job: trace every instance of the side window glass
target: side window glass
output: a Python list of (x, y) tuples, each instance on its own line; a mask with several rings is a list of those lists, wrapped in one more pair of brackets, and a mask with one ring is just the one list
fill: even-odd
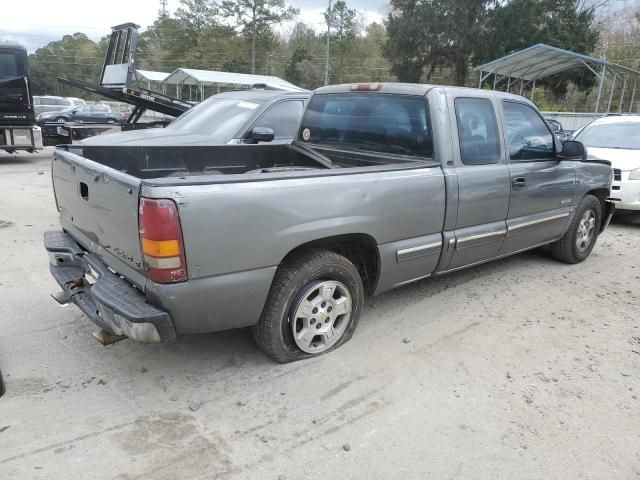
[(553, 136), (542, 119), (534, 109), (527, 105), (514, 102), (504, 102), (503, 107), (505, 118), (505, 124), (510, 157), (511, 161), (541, 161), (555, 158), (554, 143)]
[(294, 138), (296, 130), (303, 112), (303, 103), (300, 99), (293, 101), (285, 101), (277, 104), (270, 109), (255, 123), (254, 127), (265, 127), (273, 129), (274, 133), (274, 138)]
[(464, 164), (471, 165), (495, 164), (500, 162), (501, 154), (496, 115), (491, 100), (478, 98), (456, 98), (455, 107), (458, 130), (461, 159)]

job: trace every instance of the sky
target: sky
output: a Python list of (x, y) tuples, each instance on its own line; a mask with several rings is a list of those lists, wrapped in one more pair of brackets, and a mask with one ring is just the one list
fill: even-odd
[[(95, 40), (109, 33), (112, 26), (127, 22), (133, 22), (145, 27), (152, 23), (157, 16), (160, 8), (160, 0), (0, 0), (0, 40), (18, 43), (26, 47), (30, 53), (52, 41), (60, 39), (62, 35), (82, 31)], [(328, 2), (320, 2), (312, 0), (289, 0), (285, 2), (300, 9), (298, 20), (313, 25), (314, 29), (321, 30), (323, 23), (322, 12), (327, 8)], [(347, 5), (357, 10), (365, 22), (381, 21), (387, 10), (388, 0), (347, 0)], [(179, 6), (179, 0), (167, 0), (168, 12), (172, 12)], [(291, 29), (291, 25), (284, 25), (281, 32), (285, 34)]]

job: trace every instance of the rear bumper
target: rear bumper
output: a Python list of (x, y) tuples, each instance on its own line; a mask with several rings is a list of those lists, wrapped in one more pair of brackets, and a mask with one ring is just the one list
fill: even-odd
[(152, 343), (170, 340), (177, 336), (170, 314), (147, 303), (145, 295), (127, 281), (107, 268), (98, 257), (85, 251), (71, 236), (61, 231), (50, 231), (45, 233), (44, 244), (49, 254), (51, 274), (63, 290), (63, 303), (74, 303), (99, 327), (115, 335), (124, 335), (138, 341)]
[(30, 150), (34, 151), (43, 149), (43, 143), (42, 130), (37, 126), (4, 126), (0, 125), (0, 149), (13, 150)]

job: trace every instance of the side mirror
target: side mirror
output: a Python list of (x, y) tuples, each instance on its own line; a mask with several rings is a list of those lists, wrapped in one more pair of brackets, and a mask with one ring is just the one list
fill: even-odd
[(566, 140), (562, 145), (562, 149), (560, 153), (559, 151), (558, 158), (560, 160), (564, 160), (585, 161), (587, 158), (587, 154), (586, 149), (581, 142), (570, 140)]
[(254, 127), (251, 131), (247, 137), (248, 140), (253, 143), (266, 142), (270, 142), (274, 140), (275, 134), (273, 129), (266, 127)]

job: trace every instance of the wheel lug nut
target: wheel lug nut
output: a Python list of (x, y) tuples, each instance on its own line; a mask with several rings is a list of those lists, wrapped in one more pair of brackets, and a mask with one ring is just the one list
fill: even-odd
[(318, 312), (318, 308), (313, 308), (312, 313), (315, 314)]
[(332, 311), (332, 307), (330, 305), (327, 309), (328, 312), (331, 312)]
[(321, 323), (318, 323), (316, 326), (317, 329), (320, 329), (322, 327)]
[(325, 308), (326, 304), (326, 302), (322, 302), (321, 305), (322, 308)]
[(313, 318), (310, 320), (310, 324), (312, 325), (315, 324), (316, 320), (317, 319)]

